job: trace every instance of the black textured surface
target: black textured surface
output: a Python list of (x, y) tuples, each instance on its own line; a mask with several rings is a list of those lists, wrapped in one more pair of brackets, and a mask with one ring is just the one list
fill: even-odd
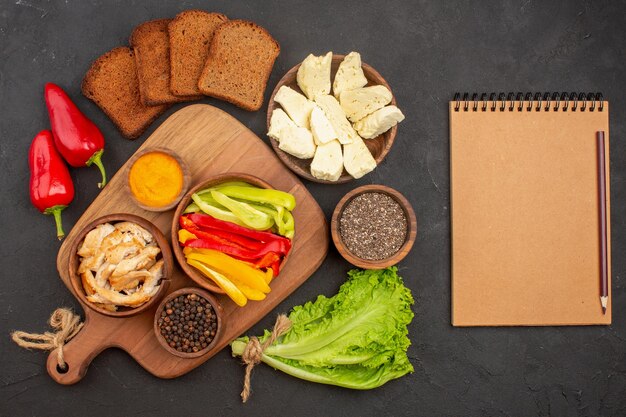
[[(626, 6), (607, 1), (535, 2), (530, 0), (505, 2), (399, 1), (359, 2), (275, 1), (66, 1), (0, 0), (0, 173), (1, 198), (0, 370), (0, 415), (187, 416), (241, 414), (256, 415), (557, 416), (626, 416), (626, 321), (624, 204), (626, 109)], [(10, 329), (44, 330), (50, 313), (60, 305), (79, 306), (56, 275), (55, 262), (57, 248), (52, 219), (39, 214), (28, 201), (27, 149), (34, 134), (49, 126), (43, 99), (43, 84), (51, 80), (66, 89), (82, 110), (100, 126), (108, 140), (103, 163), (112, 175), (161, 121), (185, 104), (175, 106), (134, 143), (123, 139), (103, 113), (79, 93), (80, 80), (96, 56), (126, 42), (134, 26), (149, 19), (169, 17), (188, 7), (219, 11), (233, 18), (254, 19), (280, 41), (282, 50), (271, 77), (266, 98), (280, 76), (309, 53), (357, 51), (388, 80), (407, 119), (401, 125), (395, 146), (377, 170), (360, 181), (335, 187), (306, 183), (328, 217), (342, 195), (359, 184), (383, 183), (402, 191), (413, 204), (420, 226), (416, 247), (399, 268), (416, 299), (410, 354), (416, 373), (366, 393), (304, 382), (259, 365), (253, 374), (253, 398), (244, 406), (239, 398), (244, 368), (225, 350), (204, 365), (177, 380), (160, 380), (150, 375), (122, 351), (111, 349), (96, 357), (83, 381), (69, 388), (55, 384), (45, 372), (46, 354), (19, 349), (8, 338)], [(613, 325), (608, 327), (463, 329), (450, 327), (449, 189), (448, 176), (448, 100), (458, 91), (602, 91), (611, 101), (613, 228)], [(252, 330), (254, 334), (271, 325), (276, 314), (321, 294), (334, 295), (349, 268), (332, 247), (327, 260), (315, 275)], [(78, 196), (63, 216), (68, 230), (97, 194), (97, 169), (72, 169)], [(264, 138), (265, 110), (251, 114), (215, 100), (205, 100), (232, 114)]]

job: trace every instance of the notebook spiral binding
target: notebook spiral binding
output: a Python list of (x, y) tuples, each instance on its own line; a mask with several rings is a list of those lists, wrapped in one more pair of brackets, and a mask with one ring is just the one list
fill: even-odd
[(534, 109), (538, 112), (542, 110), (546, 111), (560, 111), (577, 110), (584, 111), (588, 108), (592, 113), (597, 107), (599, 111), (603, 111), (604, 106), (602, 93), (575, 93), (541, 92), (534, 93), (528, 92), (525, 94), (521, 92), (516, 93), (510, 92), (507, 94), (502, 92), (498, 94), (492, 92), (491, 94), (484, 93), (480, 94), (480, 99), (478, 93), (473, 93), (470, 99), (469, 93), (465, 92), (461, 98), (461, 93), (457, 92), (454, 96), (455, 105), (454, 111), (459, 112), (463, 107), (463, 111), (469, 111), (470, 109), (475, 112), (480, 109), (483, 112), (488, 110), (494, 112), (498, 109), (502, 112), (508, 109), (511, 112), (516, 110), (520, 112), (525, 110), (530, 112)]

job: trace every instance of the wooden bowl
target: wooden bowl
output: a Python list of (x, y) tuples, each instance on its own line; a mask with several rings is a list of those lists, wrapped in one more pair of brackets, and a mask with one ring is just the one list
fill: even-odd
[[(257, 177), (248, 174), (240, 173), (226, 173), (211, 177), (205, 181), (195, 186), (182, 198), (172, 219), (171, 236), (172, 245), (174, 254), (179, 264), (183, 270), (196, 284), (209, 291), (220, 294), (224, 294), (224, 291), (195, 268), (188, 264), (182, 248), (178, 241), (178, 231), (180, 230), (179, 219), (185, 209), (190, 203), (192, 194), (198, 191), (211, 186), (230, 181), (243, 181), (258, 187), (272, 189), (271, 185)], [(281, 264), (281, 269), (283, 268), (288, 257), (286, 255)]]
[[(329, 181), (316, 178), (311, 174), (310, 169), (312, 159), (299, 159), (279, 149), (279, 143), (275, 140), (270, 138), (271, 145), (278, 156), (287, 167), (300, 176), (314, 182), (328, 184), (339, 184), (348, 182), (355, 179), (344, 170), (338, 181)], [(386, 132), (373, 139), (364, 139), (365, 143), (376, 161), (377, 165), (381, 163), (388, 153), (395, 139), (397, 132), (397, 124)], [(276, 108), (280, 108), (280, 105), (273, 100), (280, 87), (285, 85), (300, 93), (303, 93), (297, 84), (296, 78), (300, 63), (288, 71), (277, 84), (269, 100), (267, 116), (267, 129), (269, 130), (271, 117), (273, 112)], [(382, 85), (392, 91), (390, 87), (383, 77), (372, 67), (366, 63), (362, 63), (363, 70), (368, 82), (367, 86)], [(334, 54), (332, 59), (331, 68), (331, 81), (334, 80), (335, 75), (340, 64), (346, 56)], [(390, 105), (396, 105), (396, 99), (393, 95)]]
[[(196, 358), (204, 355), (210, 352), (216, 345), (222, 333), (223, 321), (222, 323), (223, 309), (219, 302), (207, 291), (196, 287), (186, 287), (173, 292), (163, 299), (157, 308), (155, 313), (153, 327), (156, 338), (164, 349), (176, 356), (187, 359)], [(205, 348), (197, 352), (190, 353), (178, 351), (167, 344), (164, 337), (161, 334), (158, 324), (158, 320), (167, 302), (181, 295), (186, 295), (188, 294), (195, 294), (207, 300), (211, 305), (215, 313), (217, 322), (216, 333), (210, 344)]]
[[(396, 264), (402, 260), (410, 251), (415, 241), (417, 233), (417, 222), (415, 214), (410, 203), (401, 193), (387, 186), (373, 184), (359, 187), (346, 194), (338, 203), (333, 213), (331, 223), (331, 233), (333, 241), (339, 253), (350, 263), (358, 267), (366, 269), (382, 269)], [(380, 260), (369, 260), (360, 258), (351, 253), (341, 238), (339, 220), (345, 208), (355, 197), (368, 192), (373, 192), (385, 194), (391, 197), (401, 206), (407, 220), (407, 232), (405, 241), (398, 251), (388, 258)]]
[[(164, 296), (168, 289), (173, 270), (173, 259), (170, 247), (165, 237), (159, 229), (154, 224), (143, 218), (132, 214), (119, 213), (117, 214), (110, 214), (99, 218), (93, 221), (84, 227), (77, 236), (70, 247), (69, 265), (68, 265), (71, 284), (76, 294), (80, 300), (90, 308), (96, 312), (107, 316), (121, 318), (133, 316), (141, 313), (151, 308)], [(94, 304), (87, 299), (82, 283), (81, 279), (77, 272), (79, 264), (78, 247), (83, 241), (87, 233), (94, 229), (97, 226), (104, 223), (116, 223), (126, 221), (135, 223), (142, 227), (152, 234), (161, 250), (161, 255), (164, 262), (164, 269), (160, 287), (156, 294), (147, 302), (136, 308), (128, 307), (118, 307), (118, 311), (110, 311)]]
[[(131, 157), (127, 166), (125, 174), (126, 181), (125, 184), (125, 189), (136, 205), (145, 210), (155, 212), (160, 212), (167, 211), (175, 207), (183, 196), (184, 196), (189, 187), (191, 179), (190, 171), (186, 162), (170, 149), (161, 147), (151, 147), (138, 152)], [(181, 168), (183, 176), (183, 184), (180, 192), (176, 198), (170, 203), (164, 206), (149, 206), (144, 204), (137, 199), (130, 189), (129, 178), (131, 169), (135, 162), (141, 157), (150, 153), (163, 153), (175, 159)]]

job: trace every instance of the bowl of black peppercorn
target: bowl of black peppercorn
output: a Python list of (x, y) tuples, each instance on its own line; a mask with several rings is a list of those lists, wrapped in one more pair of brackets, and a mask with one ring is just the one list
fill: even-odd
[(221, 322), (223, 311), (221, 305), (208, 291), (195, 287), (186, 287), (173, 292), (163, 299), (156, 311), (154, 322), (154, 329), (158, 342), (171, 354), (184, 358), (196, 358), (207, 354), (216, 346), (221, 334), (222, 326)]

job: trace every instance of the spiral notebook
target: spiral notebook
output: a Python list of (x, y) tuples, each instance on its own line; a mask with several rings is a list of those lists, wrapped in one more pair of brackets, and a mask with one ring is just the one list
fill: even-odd
[[(458, 95), (449, 103), (452, 249), (452, 322), (453, 326), (522, 326), (611, 324), (610, 268), (609, 105), (600, 94), (511, 94)], [(604, 315), (600, 303), (600, 269), (603, 262), (600, 250), (599, 168), (596, 135), (598, 131), (605, 131), (605, 147), (606, 213), (608, 260), (608, 308)]]

